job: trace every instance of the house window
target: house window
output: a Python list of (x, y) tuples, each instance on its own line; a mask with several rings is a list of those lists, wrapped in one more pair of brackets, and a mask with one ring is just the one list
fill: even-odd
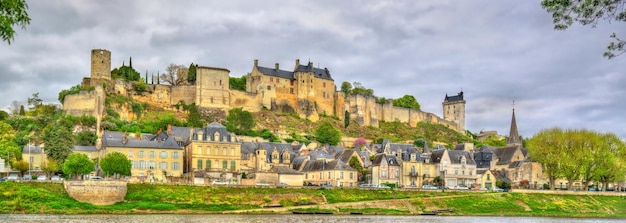
[(209, 155), (211, 154), (211, 149), (209, 146), (206, 150), (206, 154)]
[(145, 152), (143, 151), (139, 151), (139, 155), (138, 153), (139, 158), (144, 158), (145, 154)]
[(205, 162), (206, 164), (205, 168), (208, 170), (211, 169), (211, 161), (210, 160), (206, 160)]
[(353, 179), (353, 174), (355, 174), (351, 172), (350, 175), (350, 179)]
[(395, 174), (395, 178), (399, 178), (399, 170), (396, 170)]
[(149, 154), (149, 158), (155, 158), (155, 152), (154, 151), (150, 151)]
[(167, 152), (163, 151), (161, 152), (160, 153), (160, 158), (164, 159), (167, 158)]
[(179, 158), (179, 152), (172, 152), (172, 158), (176, 158), (175, 159)]
[[(295, 81), (294, 80), (290, 80), (290, 85), (293, 86), (294, 86)], [(292, 87), (292, 89), (293, 89), (293, 88)]]
[(235, 156), (235, 149), (233, 148), (231, 148), (231, 156)]
[(328, 179), (332, 178), (331, 177), (331, 172), (329, 170), (328, 175)]
[(462, 175), (465, 175), (465, 171), (463, 169), (462, 171)]
[(173, 162), (172, 165), (172, 170), (179, 170), (180, 168), (180, 164), (177, 162)]
[(197, 160), (197, 169), (202, 169), (202, 163), (203, 165), (202, 161), (203, 160)]
[(411, 175), (415, 175), (415, 166), (411, 166)]
[(270, 82), (273, 82), (273, 78), (271, 76), (270, 78)]
[(308, 179), (308, 174), (309, 173), (305, 174), (305, 179)]
[(386, 178), (387, 174), (387, 171), (386, 170), (382, 170), (381, 174), (382, 178)]
[(490, 180), (490, 174), (487, 174), (487, 180)]
[(455, 175), (458, 175), (458, 170), (455, 170)]
[(139, 169), (143, 169), (146, 168), (145, 163), (145, 161), (141, 160), (143, 161), (139, 161), (138, 169), (139, 167)]
[(324, 81), (323, 85), (324, 89), (326, 87), (326, 83)]
[(131, 151), (128, 152), (128, 157), (131, 158), (133, 157), (133, 152)]
[(323, 173), (320, 173), (320, 177), (318, 178), (323, 179)]
[(230, 163), (232, 165), (230, 166), (231, 170), (235, 170), (236, 168), (236, 163), (233, 159)]
[(470, 170), (469, 173), (470, 176), (473, 175), (473, 171)]
[(156, 162), (154, 161), (149, 161), (149, 169), (155, 169), (156, 167)]
[(344, 177), (344, 172), (340, 172), (340, 179), (343, 179)]
[(159, 168), (162, 170), (167, 170), (167, 165), (168, 167), (167, 162), (160, 162)]
[(224, 160), (222, 163), (222, 169), (227, 169), (228, 165), (228, 161)]

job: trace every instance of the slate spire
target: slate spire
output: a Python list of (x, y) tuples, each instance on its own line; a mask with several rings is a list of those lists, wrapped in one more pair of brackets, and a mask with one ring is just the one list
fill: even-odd
[(521, 138), (518, 133), (517, 124), (516, 125), (515, 111), (513, 107), (512, 118), (511, 123), (509, 136), (507, 139), (507, 146), (510, 145), (522, 145)]

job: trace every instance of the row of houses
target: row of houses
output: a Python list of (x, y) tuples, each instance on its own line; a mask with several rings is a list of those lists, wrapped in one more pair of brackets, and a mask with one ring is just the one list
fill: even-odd
[[(126, 155), (132, 164), (130, 180), (137, 181), (163, 182), (176, 180), (205, 184), (218, 180), (230, 183), (252, 185), (256, 183), (272, 184), (283, 183), (294, 186), (330, 184), (342, 187), (356, 187), (359, 183), (380, 184), (386, 183), (395, 184), (401, 187), (418, 187), (435, 183), (437, 176), (448, 187), (463, 186), (493, 188), (497, 178), (515, 185), (525, 181), (524, 187), (538, 188), (547, 182), (540, 165), (529, 158), (527, 150), (522, 148), (513, 113), (512, 126), (507, 146), (502, 148), (484, 146), (476, 149), (472, 143), (459, 144), (453, 149), (445, 149), (441, 145), (431, 150), (427, 145), (423, 148), (417, 148), (411, 144), (399, 144), (386, 140), (379, 144), (370, 144), (355, 148), (346, 148), (339, 146), (320, 146), (312, 149), (301, 143), (243, 142), (234, 134), (227, 131), (226, 127), (216, 121), (202, 128), (168, 126), (167, 131), (160, 131), (155, 134), (130, 134), (106, 131), (102, 133), (97, 146), (75, 146), (73, 152), (84, 153), (95, 161), (109, 153), (118, 152)], [(32, 168), (37, 170), (46, 158), (42, 147), (24, 146), (23, 158), (33, 163)], [(351, 159), (355, 159), (354, 165), (349, 165)], [(361, 172), (356, 169), (363, 169), (368, 171)]]

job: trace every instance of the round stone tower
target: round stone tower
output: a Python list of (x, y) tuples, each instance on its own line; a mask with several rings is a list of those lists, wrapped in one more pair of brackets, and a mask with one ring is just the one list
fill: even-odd
[(110, 51), (103, 49), (92, 49), (91, 54), (91, 79), (97, 82), (110, 81), (111, 79), (111, 55)]

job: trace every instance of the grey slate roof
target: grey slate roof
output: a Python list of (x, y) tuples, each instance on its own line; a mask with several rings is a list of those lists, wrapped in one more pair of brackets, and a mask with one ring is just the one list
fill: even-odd
[(328, 69), (322, 69), (314, 67), (312, 62), (310, 62), (306, 65), (300, 65), (296, 68), (295, 72), (312, 72), (314, 73), (315, 77), (324, 79), (333, 80)]
[(348, 170), (355, 171), (354, 169), (344, 162), (340, 160), (335, 159), (337, 160), (327, 161), (323, 159), (321, 160), (311, 160), (307, 162), (306, 162), (305, 166), (302, 171), (305, 172), (315, 171), (330, 170)]
[(474, 165), (476, 164), (474, 160), (471, 157), (469, 152), (468, 151), (458, 150), (449, 150), (448, 153), (448, 157), (449, 155), (452, 164), (461, 164), (461, 158), (464, 157), (465, 157), (466, 161), (466, 165)]
[(344, 149), (346, 150), (342, 150), (340, 153), (336, 153), (335, 155), (335, 159), (339, 159), (343, 161), (344, 162), (349, 163), (349, 161), (356, 150), (354, 149)]
[(477, 168), (491, 168), (491, 160), (492, 162), (494, 158), (492, 153), (488, 151), (476, 151), (478, 152), (474, 152), (474, 160), (477, 166)]
[(294, 74), (294, 73), (290, 71), (280, 70), (281, 69), (278, 70), (274, 68), (269, 68), (265, 67), (257, 66), (258, 71), (266, 75), (279, 77), (289, 79), (295, 79)]
[(463, 98), (463, 91), (462, 91), (457, 94), (458, 95), (452, 96), (448, 96), (447, 93), (444, 99), (444, 102), (450, 102), (461, 101), (465, 100)]
[(152, 141), (145, 139), (147, 138), (142, 139), (138, 139), (134, 137), (127, 137), (126, 143), (123, 142), (124, 133), (110, 132), (104, 132), (103, 145), (104, 148), (113, 147), (119, 147), (142, 148), (148, 148), (171, 149), (178, 149), (182, 150), (182, 147), (175, 141), (173, 137), (170, 137), (164, 141), (157, 141), (159, 140)]
[(518, 148), (517, 146), (513, 146), (511, 147), (507, 147), (495, 149), (495, 153), (498, 159), (498, 162), (495, 164), (498, 165), (502, 165), (511, 163), (511, 161), (515, 152)]
[(309, 151), (309, 155), (311, 159), (311, 160), (324, 159), (333, 159), (335, 158), (326, 151), (327, 150), (321, 149), (315, 149), (317, 150), (313, 150)]
[(284, 157), (282, 156), (285, 151), (289, 154), (289, 160), (291, 163), (295, 159), (296, 155), (291, 144), (285, 143), (261, 142), (243, 142), (241, 146), (241, 153), (243, 157), (246, 154), (254, 154), (257, 149), (265, 149), (266, 153), (265, 162), (272, 162), (273, 160), (272, 153), (275, 149), (279, 155), (279, 163), (285, 163)]
[(431, 152), (431, 162), (434, 163), (440, 163), (441, 159), (442, 158), (445, 151), (446, 150), (436, 150)]
[(93, 152), (94, 152), (99, 150), (94, 146), (83, 146), (75, 145), (74, 147), (74, 151), (78, 151)]
[(191, 138), (190, 134), (191, 134), (190, 130), (194, 128), (190, 127), (184, 127), (172, 126), (172, 136), (173, 134), (175, 140), (179, 142), (181, 142), (182, 145), (187, 145), (191, 142)]
[(24, 155), (24, 153), (28, 154), (30, 150), (31, 155), (32, 154), (42, 153), (42, 147), (31, 145), (25, 145), (23, 148), (22, 152)]
[(275, 166), (270, 169), (271, 171), (275, 171), (279, 174), (296, 175), (303, 175), (304, 173), (298, 171), (288, 167), (280, 166)]
[[(227, 131), (226, 127), (217, 122), (214, 122), (204, 127), (199, 129), (195, 129), (193, 136), (193, 140), (202, 140), (215, 141), (234, 142), (234, 139), (231, 138), (231, 133)], [(215, 139), (215, 133), (219, 131), (219, 139)], [(202, 135), (197, 135), (201, 132), (199, 131), (202, 131)]]
[(292, 168), (296, 170), (299, 170), (304, 167), (303, 165), (308, 161), (308, 157), (306, 156), (299, 156), (294, 158), (291, 164)]
[(372, 162), (372, 166), (380, 166), (382, 162), (386, 162), (389, 166), (400, 166), (400, 163), (399, 165), (398, 161), (395, 156), (391, 155), (384, 154), (380, 154), (376, 156)]

